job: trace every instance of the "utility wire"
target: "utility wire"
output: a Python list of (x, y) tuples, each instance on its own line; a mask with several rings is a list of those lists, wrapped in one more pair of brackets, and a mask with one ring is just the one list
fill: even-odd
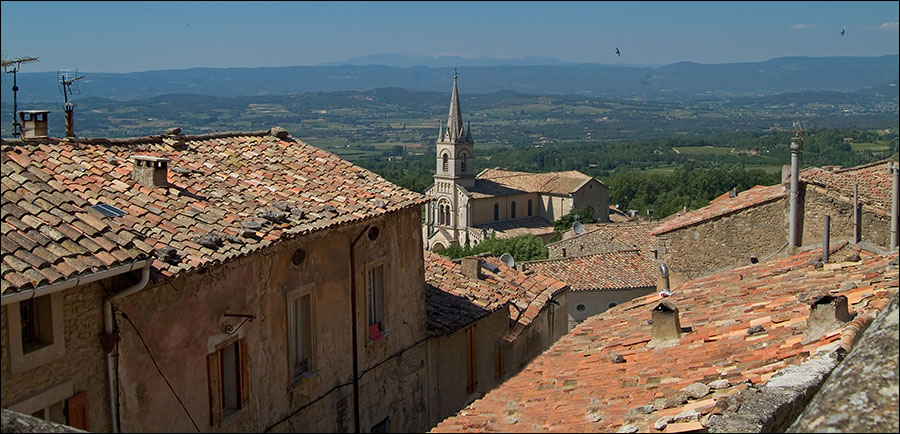
[(162, 371), (140, 332), (124, 311), (119, 311), (120, 315), (126, 320), (128, 321), (140, 339), (157, 370), (168, 386), (185, 412), (197, 432), (201, 432), (190, 413), (167, 378)]

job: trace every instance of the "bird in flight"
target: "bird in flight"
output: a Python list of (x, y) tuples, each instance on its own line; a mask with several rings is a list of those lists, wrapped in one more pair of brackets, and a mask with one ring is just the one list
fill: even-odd
[(845, 34), (845, 29), (842, 29), (841, 34), (841, 36), (844, 36)]
[(618, 48), (617, 46), (616, 50), (616, 54), (620, 57), (621, 57), (621, 54), (619, 49)]

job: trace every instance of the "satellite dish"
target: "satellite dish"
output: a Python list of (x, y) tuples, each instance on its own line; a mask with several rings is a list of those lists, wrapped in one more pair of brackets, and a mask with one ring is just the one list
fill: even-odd
[(576, 235), (580, 234), (584, 231), (584, 227), (581, 222), (576, 221), (572, 226), (572, 230)]
[(499, 259), (505, 263), (508, 267), (512, 268), (515, 266), (515, 262), (513, 256), (508, 253), (503, 253), (505, 254), (501, 255)]

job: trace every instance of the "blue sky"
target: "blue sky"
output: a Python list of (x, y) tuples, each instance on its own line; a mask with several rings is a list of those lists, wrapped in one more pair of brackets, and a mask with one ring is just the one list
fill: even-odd
[[(661, 65), (682, 61), (705, 63), (752, 62), (784, 56), (878, 56), (898, 53), (898, 2), (889, 2), (481, 2), (23, 2), (3, 1), (0, 31), (4, 57), (37, 56), (41, 61), (23, 67), (23, 72), (55, 71), (66, 67), (86, 72), (121, 72), (198, 67), (248, 67), (312, 65), (371, 54), (450, 55), (469, 57), (517, 58), (529, 56), (550, 57), (568, 61), (613, 64)], [(615, 47), (622, 49), (622, 58), (614, 56)], [(838, 35), (843, 27), (848, 35)]]

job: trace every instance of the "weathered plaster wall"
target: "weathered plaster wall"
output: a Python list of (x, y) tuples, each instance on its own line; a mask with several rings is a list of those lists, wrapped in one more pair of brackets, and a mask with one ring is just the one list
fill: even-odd
[[(609, 309), (609, 304), (614, 303), (618, 305), (638, 297), (652, 293), (656, 291), (656, 287), (648, 287), (644, 288), (623, 290), (574, 291), (570, 291), (569, 296), (569, 305), (568, 312), (571, 318), (575, 322), (570, 322), (569, 329), (573, 328), (575, 324), (579, 323), (591, 316), (604, 312)], [(579, 305), (584, 305), (584, 311), (578, 311)]]
[[(260, 431), (270, 428), (281, 431), (308, 429), (316, 431), (344, 431), (353, 429), (352, 373), (350, 286), (350, 242), (363, 232), (355, 248), (355, 278), (360, 372), (367, 372), (360, 386), (361, 422), (368, 423), (378, 408), (390, 414), (392, 427), (424, 431), (424, 419), (405, 410), (416, 406), (404, 393), (424, 386), (423, 373), (400, 379), (396, 375), (414, 364), (424, 364), (424, 351), (407, 350), (425, 339), (425, 304), (420, 211), (418, 206), (367, 221), (304, 236), (200, 273), (192, 273), (165, 284), (153, 286), (121, 302), (121, 309), (135, 322), (159, 364), (202, 431)], [(122, 324), (123, 430), (193, 431), (191, 423), (155, 369), (133, 330)], [(226, 324), (238, 325), (240, 318), (223, 319), (227, 311), (257, 315), (237, 332), (248, 341), (251, 403), (216, 427), (210, 427), (206, 356), (232, 337), (223, 331)], [(296, 384), (291, 384), (286, 299), (288, 292), (304, 287), (313, 288), (315, 325), (313, 371)], [(381, 260), (385, 266), (385, 338), (370, 342), (367, 334), (365, 273), (367, 263)], [(306, 260), (297, 267), (290, 260), (298, 247), (305, 251)], [(364, 231), (371, 225), (378, 226), (381, 234), (373, 242)], [(366, 402), (373, 394), (371, 387), (382, 391), (375, 402)], [(402, 352), (400, 361), (388, 361)]]
[[(66, 382), (71, 382), (73, 393), (87, 392), (89, 427), (91, 431), (110, 431), (105, 356), (98, 337), (103, 330), (102, 304), (104, 296), (102, 284), (98, 282), (81, 287), (72, 288), (57, 294), (62, 297), (65, 347), (65, 356), (17, 374), (11, 374), (9, 344), (12, 337), (9, 332), (8, 311), (10, 307), (18, 309), (19, 303), (2, 306), (2, 360), (0, 368), (2, 375), (2, 393), (0, 397), (0, 406), (8, 408), (34, 395)], [(113, 292), (119, 288), (114, 285), (119, 279), (110, 279), (105, 282)]]
[[(823, 193), (821, 189), (804, 184), (803, 195), (803, 208), (802, 245), (808, 245), (822, 242), (824, 231), (824, 215), (830, 215), (830, 240), (844, 240), (853, 241), (854, 229), (854, 223), (852, 197), (842, 200)], [(890, 247), (890, 215), (884, 215), (873, 212), (870, 208), (860, 206), (860, 240), (869, 242), (885, 249)]]
[(767, 255), (774, 254), (787, 244), (787, 228), (788, 202), (787, 197), (740, 210), (734, 213), (672, 231), (658, 236), (660, 256), (669, 268), (673, 287), (677, 286), (676, 282), (705, 275), (718, 270), (746, 265), (750, 264), (750, 256), (754, 255), (761, 260)]
[[(524, 193), (520, 194), (488, 198), (475, 199), (469, 202), (474, 204), (474, 221), (473, 226), (491, 223), (498, 221), (503, 221), (519, 219), (528, 217), (527, 208), (528, 199), (532, 200), (532, 216), (537, 216), (541, 215), (541, 200), (537, 193)], [(516, 215), (515, 219), (511, 219), (511, 207), (512, 202), (516, 202)], [(499, 204), (499, 220), (494, 220), (494, 204)]]

